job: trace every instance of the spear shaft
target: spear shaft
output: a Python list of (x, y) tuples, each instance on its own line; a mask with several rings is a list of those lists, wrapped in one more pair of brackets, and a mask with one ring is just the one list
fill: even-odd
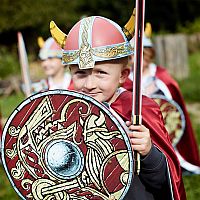
[[(141, 108), (142, 110), (142, 97), (141, 82), (142, 78), (143, 58), (143, 42), (144, 26), (145, 6), (145, 0), (136, 0), (136, 11), (135, 26), (134, 51), (134, 55), (133, 76), (133, 95), (132, 116), (132, 121), (134, 125), (141, 125), (142, 121)], [(138, 175), (140, 171), (140, 155), (137, 151), (135, 154), (135, 171)]]

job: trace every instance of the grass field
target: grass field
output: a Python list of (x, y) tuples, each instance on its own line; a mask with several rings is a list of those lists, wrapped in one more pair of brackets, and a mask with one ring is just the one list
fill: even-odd
[[(180, 81), (179, 82), (184, 98), (185, 96), (186, 102), (192, 107), (194, 103), (195, 104), (200, 105), (200, 92), (199, 88), (200, 72), (200, 52), (198, 52), (190, 56), (189, 60), (190, 64), (190, 75), (187, 79)], [(200, 199), (200, 175), (193, 175), (191, 176), (184, 176), (183, 178), (187, 195), (187, 199), (190, 200), (196, 200)], [(19, 199), (13, 188), (11, 186), (8, 180), (2, 167), (1, 165), (0, 168), (0, 200), (15, 200)], [(22, 94), (17, 94), (19, 95), (14, 95), (7, 97), (1, 97), (0, 99), (0, 103), (1, 111), (3, 114), (3, 118), (6, 119), (12, 112), (17, 105), (24, 99), (24, 95)], [(193, 125), (193, 127), (195, 131), (198, 144), (200, 144), (200, 115), (196, 111), (191, 113), (190, 112)]]

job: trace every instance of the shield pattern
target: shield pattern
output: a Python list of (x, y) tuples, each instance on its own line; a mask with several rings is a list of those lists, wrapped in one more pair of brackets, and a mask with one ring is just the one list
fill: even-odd
[(110, 195), (114, 195), (116, 199), (123, 199), (129, 189), (133, 173), (133, 157), (130, 142), (126, 133), (123, 127), (107, 108), (106, 106), (96, 101), (90, 97), (73, 91), (61, 90), (54, 90), (36, 94), (28, 98), (19, 105), (13, 112), (7, 121), (3, 130), (2, 151), (2, 159), (5, 170), (10, 181), (15, 190), (22, 199), (33, 199), (37, 200), (50, 199), (62, 200), (77, 199), (87, 199), (104, 200), (108, 199)]
[(152, 95), (151, 98), (152, 98), (157, 102), (160, 107), (164, 121), (165, 125), (165, 129), (166, 128), (168, 132), (173, 146), (175, 147), (178, 143), (183, 135), (185, 128), (185, 117), (183, 112), (181, 108), (174, 100), (170, 100), (163, 95)]

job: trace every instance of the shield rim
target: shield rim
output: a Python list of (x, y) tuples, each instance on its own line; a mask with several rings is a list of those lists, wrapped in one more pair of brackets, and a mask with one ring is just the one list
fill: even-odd
[(99, 108), (103, 109), (105, 112), (115, 124), (119, 129), (119, 130), (123, 136), (125, 142), (127, 146), (127, 150), (130, 160), (129, 168), (133, 170), (129, 170), (129, 176), (126, 187), (123, 193), (119, 199), (120, 200), (124, 198), (128, 191), (130, 187), (134, 173), (133, 171), (134, 163), (133, 155), (130, 140), (123, 126), (119, 121), (112, 113), (104, 104), (99, 102), (92, 97), (89, 96), (85, 94), (74, 91), (65, 90), (59, 89), (55, 89), (57, 90), (51, 90), (34, 94), (22, 101), (13, 111), (7, 120), (4, 126), (2, 136), (2, 149), (1, 147), (2, 162), (4, 169), (9, 180), (9, 181), (17, 194), (19, 195), (21, 199), (26, 200), (26, 199), (21, 193), (16, 186), (9, 173), (8, 168), (6, 164), (4, 153), (5, 146), (5, 142), (6, 134), (10, 124), (18, 112), (23, 109), (23, 107), (32, 101), (38, 98), (49, 95), (56, 95), (56, 94), (60, 95), (64, 94), (65, 95), (69, 95), (87, 100)]
[(177, 102), (172, 99), (170, 99), (163, 95), (154, 94), (152, 95), (151, 96), (152, 99), (157, 98), (162, 99), (167, 101), (173, 105), (177, 108), (181, 115), (181, 123), (183, 128), (182, 129), (181, 138), (180, 136), (179, 140), (176, 140), (178, 141), (173, 143), (172, 141), (172, 143), (173, 147), (177, 147), (176, 146), (180, 141), (184, 134), (186, 125), (186, 122), (184, 113), (182, 109)]

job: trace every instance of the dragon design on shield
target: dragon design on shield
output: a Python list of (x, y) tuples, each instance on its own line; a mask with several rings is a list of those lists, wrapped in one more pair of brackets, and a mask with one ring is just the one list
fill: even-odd
[(164, 120), (165, 126), (168, 132), (173, 146), (175, 147), (178, 143), (182, 137), (184, 133), (185, 127), (185, 117), (183, 112), (181, 108), (174, 100), (170, 100), (164, 96), (162, 95), (152, 95), (151, 98), (153, 98), (159, 106)]
[(79, 94), (74, 92), (64, 91), (61, 95), (59, 91), (49, 91), (31, 97), (21, 104), (7, 122), (5, 127), (3, 139), (3, 163), (10, 181), (19, 195), (24, 199), (33, 199), (37, 200), (48, 199), (64, 200), (73, 199), (92, 199), (107, 200), (112, 193), (117, 199), (122, 199), (127, 191), (131, 182), (133, 165), (131, 148), (124, 130), (116, 120), (103, 105), (93, 104), (94, 100)]

